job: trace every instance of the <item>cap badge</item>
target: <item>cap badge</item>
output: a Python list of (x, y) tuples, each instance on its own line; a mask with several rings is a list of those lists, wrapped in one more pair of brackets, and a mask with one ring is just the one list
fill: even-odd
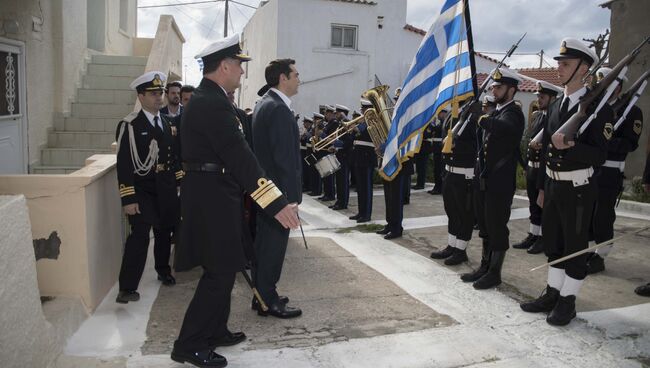
[(501, 72), (497, 69), (494, 73), (493, 78), (495, 81), (499, 80), (503, 77), (502, 76)]
[(567, 52), (567, 48), (566, 41), (563, 41), (560, 48), (560, 54), (565, 54)]
[(162, 86), (162, 81), (159, 75), (160, 74), (155, 74), (154, 78), (151, 83), (152, 83), (152, 85), (157, 87)]

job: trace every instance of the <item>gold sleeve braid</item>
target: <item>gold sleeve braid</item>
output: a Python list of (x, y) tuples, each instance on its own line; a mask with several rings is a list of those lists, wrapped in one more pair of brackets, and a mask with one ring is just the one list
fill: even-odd
[(119, 189), (120, 193), (120, 197), (125, 197), (131, 195), (135, 195), (135, 191), (134, 186), (125, 186), (124, 184), (120, 184)]
[(185, 173), (184, 172), (183, 170), (180, 170), (175, 173), (175, 175), (177, 180), (179, 180), (183, 178)]
[(251, 195), (252, 199), (262, 208), (265, 208), (274, 201), (278, 198), (282, 196), (282, 193), (272, 181), (264, 178), (261, 178), (257, 180), (258, 187)]

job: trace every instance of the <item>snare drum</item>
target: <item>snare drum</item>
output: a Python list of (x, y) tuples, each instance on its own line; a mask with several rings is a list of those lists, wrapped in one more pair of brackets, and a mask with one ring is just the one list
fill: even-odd
[(334, 154), (330, 154), (317, 161), (314, 166), (318, 172), (322, 179), (333, 174), (339, 170), (341, 166), (340, 162), (339, 162)]

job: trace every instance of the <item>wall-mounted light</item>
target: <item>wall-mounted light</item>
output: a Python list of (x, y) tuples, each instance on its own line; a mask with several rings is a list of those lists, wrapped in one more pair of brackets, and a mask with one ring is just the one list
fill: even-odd
[(377, 19), (377, 25), (378, 29), (382, 29), (383, 28), (383, 24), (384, 16), (378, 16)]

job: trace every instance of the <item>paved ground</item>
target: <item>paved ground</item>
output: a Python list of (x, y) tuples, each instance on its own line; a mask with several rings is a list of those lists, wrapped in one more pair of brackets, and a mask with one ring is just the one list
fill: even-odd
[[(305, 312), (295, 321), (259, 317), (250, 310), (250, 294), (241, 278), (235, 285), (230, 326), (232, 330), (244, 330), (250, 338), (246, 343), (218, 351), (228, 358), (231, 367), (650, 367), (650, 300), (636, 296), (631, 290), (650, 278), (648, 232), (629, 237), (619, 243), (608, 259), (606, 272), (588, 279), (578, 299), (579, 318), (563, 329), (546, 325), (543, 315), (530, 315), (520, 311), (517, 301), (538, 294), (545, 284), (546, 271), (529, 272), (530, 268), (546, 262), (542, 255), (531, 256), (520, 250), (509, 250), (504, 269), (504, 284), (496, 290), (478, 292), (458, 279), (458, 274), (477, 266), (480, 251), (476, 233), (469, 246), (470, 264), (450, 268), (428, 258), (429, 252), (446, 244), (446, 220), (440, 197), (420, 191), (412, 193), (411, 204), (405, 207), (405, 236), (395, 241), (387, 241), (368, 231), (372, 226), (357, 227), (347, 216), (355, 213), (356, 198), (351, 198), (350, 210), (335, 212), (309, 197), (301, 206), (301, 214), (310, 249), (304, 250), (299, 231), (292, 233), (280, 290)], [(114, 304), (115, 288), (69, 342), (56, 367), (182, 367), (169, 361), (169, 352), (199, 274), (195, 272), (177, 274), (178, 284), (172, 288), (160, 287), (155, 280), (155, 271), (148, 265), (140, 291), (144, 298), (140, 302), (121, 306)], [(524, 238), (527, 228), (527, 202), (516, 198), (510, 224), (511, 242)], [(619, 217), (616, 224), (617, 235), (649, 225), (649, 217), (630, 215), (638, 218)], [(373, 215), (374, 223), (383, 224), (383, 197), (377, 187)]]

